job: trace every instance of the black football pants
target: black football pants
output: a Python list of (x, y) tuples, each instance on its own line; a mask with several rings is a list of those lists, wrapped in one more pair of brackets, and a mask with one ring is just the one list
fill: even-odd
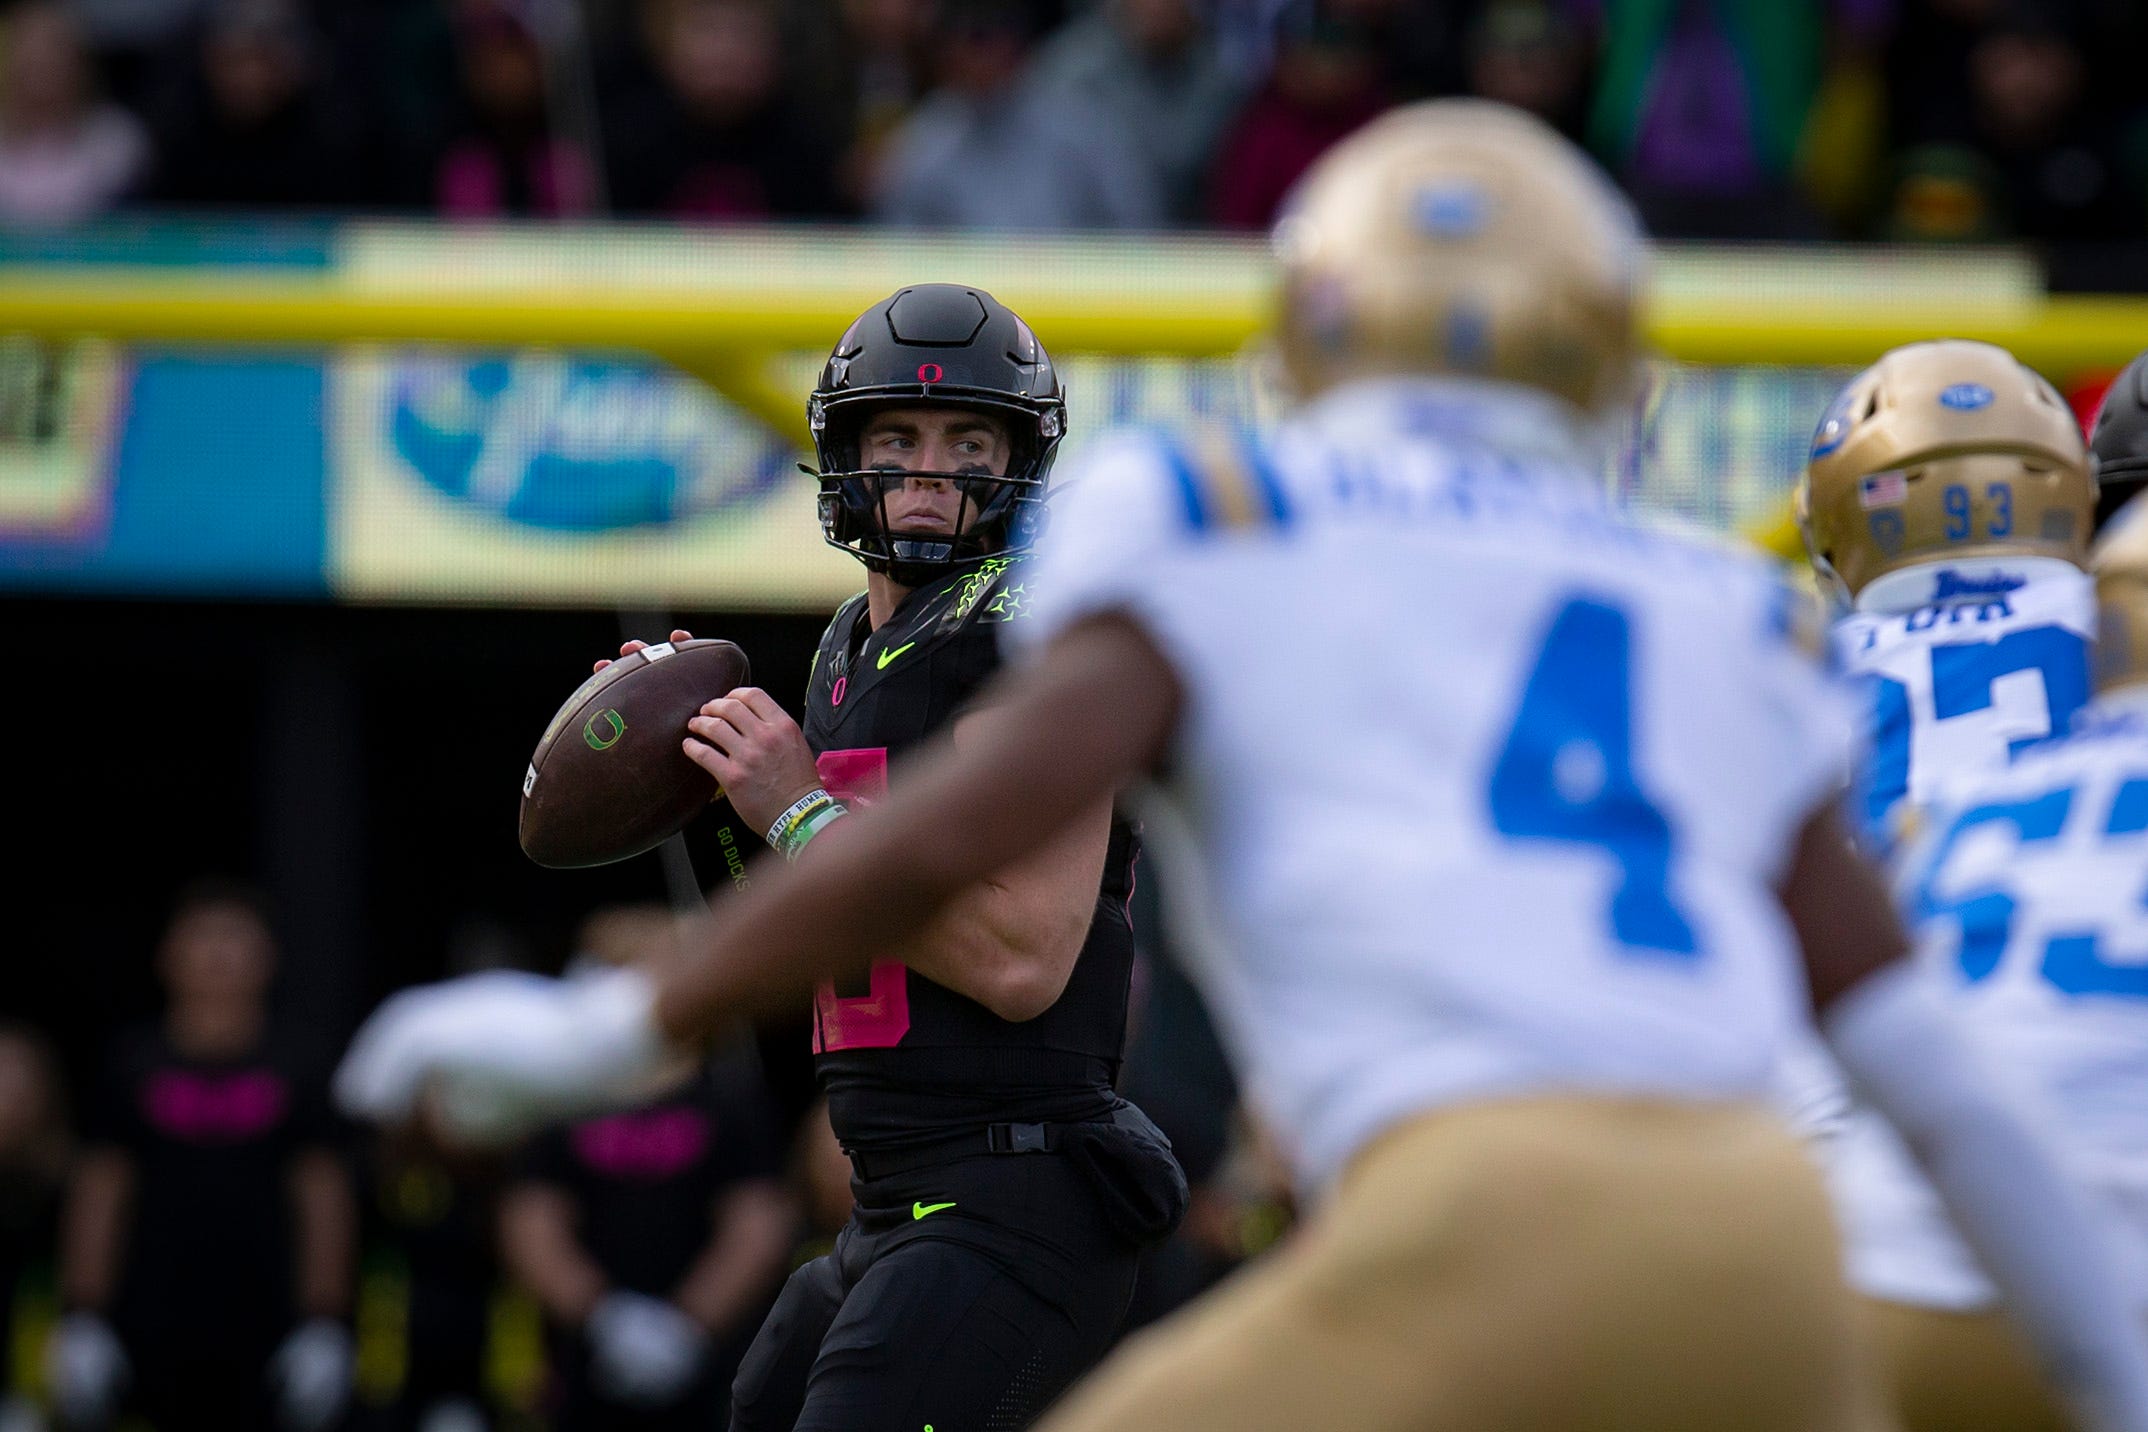
[(1019, 1432), (1111, 1346), (1131, 1301), (1139, 1250), (1109, 1227), (1096, 1197), (1074, 1164), (1055, 1152), (976, 1156), (852, 1185), (857, 1207), (832, 1251), (793, 1274), (741, 1364), (733, 1390), (731, 1432), (1008, 1432)]

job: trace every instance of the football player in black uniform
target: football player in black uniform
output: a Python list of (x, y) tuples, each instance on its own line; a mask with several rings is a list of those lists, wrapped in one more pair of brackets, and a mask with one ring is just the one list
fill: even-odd
[[(1140, 1247), (1168, 1232), (1184, 1206), (1184, 1181), (1160, 1132), (1113, 1091), (1122, 1053), (1133, 942), (1128, 912), (1136, 836), (1106, 803), (1046, 850), (988, 881), (924, 936), (890, 949), (854, 986), (821, 985), (815, 999), (813, 1044), (834, 1130), (853, 1161), (856, 1212), (832, 1252), (796, 1272), (746, 1358), (734, 1388), (733, 1429), (839, 1429), (844, 1432), (1019, 1428), (1108, 1348), (1129, 1305)], [(819, 460), (824, 536), (865, 564), (868, 588), (838, 610), (815, 655), (802, 730), (767, 693), (745, 688), (705, 709), (720, 721), (721, 784), (740, 815), (794, 859), (849, 804), (868, 804), (901, 776), (904, 753), (950, 725), (958, 746), (994, 718), (975, 698), (1000, 661), (997, 630), (1025, 612), (1024, 551), (1042, 521), (1048, 471), (1066, 423), (1060, 380), (1024, 321), (983, 291), (948, 284), (904, 289), (865, 312), (836, 345), (808, 407)]]
[(2113, 379), (2100, 402), (2091, 426), (2090, 447), (2096, 461), (2098, 496), (2094, 527), (2099, 531), (2129, 500), (2148, 487), (2148, 351), (2135, 356)]

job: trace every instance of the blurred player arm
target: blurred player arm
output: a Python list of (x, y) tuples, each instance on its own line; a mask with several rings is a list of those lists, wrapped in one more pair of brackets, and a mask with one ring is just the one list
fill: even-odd
[(136, 1180), (136, 1164), (128, 1152), (111, 1145), (94, 1145), (85, 1151), (70, 1183), (62, 1222), (59, 1251), (59, 1290), (64, 1307), (101, 1313), (107, 1309), (115, 1292), (124, 1251)]
[(731, 1186), (718, 1198), (713, 1235), (673, 1294), (672, 1301), (710, 1333), (722, 1337), (754, 1310), (782, 1270), (792, 1244), (797, 1216), (780, 1183), (772, 1179), (755, 1179)]
[(1802, 947), (1822, 1031), (1857, 1091), (1898, 1129), (2037, 1353), (2051, 1387), (2072, 1407), (2083, 1428), (2104, 1432), (2148, 1427), (2148, 1344), (2092, 1210), (2026, 1116), (2008, 1104), (1958, 1032), (1937, 990), (1903, 957), (1907, 942), (1879, 873), (1853, 851), (1844, 821), (1830, 805), (1807, 820), (1781, 895)]
[(507, 1268), (554, 1321), (571, 1328), (583, 1325), (606, 1291), (607, 1279), (577, 1241), (575, 1203), (565, 1190), (541, 1181), (521, 1181), (507, 1190), (500, 1209), (501, 1253)]
[(357, 1231), (356, 1203), (348, 1170), (334, 1151), (319, 1146), (302, 1149), (293, 1159), (288, 1175), (288, 1188), (295, 1216), (297, 1244), (296, 1272), (298, 1306), (306, 1316), (342, 1320), (350, 1314)]
[[(1062, 995), (1096, 914), (1097, 894), (1109, 848), (1112, 802), (1109, 796), (1093, 802), (1033, 852), (998, 869), (962, 891), (916, 934), (881, 947), (879, 957), (900, 961), (931, 980), (976, 1001), (1003, 1019), (1020, 1022), (1044, 1014)], [(955, 750), (967, 752), (988, 744), (1009, 716), (994, 707), (965, 715), (951, 728)], [(816, 862), (846, 841), (845, 822), (837, 822), (816, 839), (803, 859)]]
[[(862, 970), (877, 954), (907, 945), (954, 909), (971, 886), (1032, 860), (1082, 821), (1099, 821), (1113, 794), (1158, 761), (1174, 728), (1181, 700), (1181, 683), (1153, 641), (1131, 619), (1109, 614), (1084, 620), (1062, 633), (1037, 660), (1001, 678), (988, 719), (972, 722), (961, 743), (943, 742), (873, 811), (829, 827), (843, 838), (814, 842), (814, 857), (778, 873), (763, 889), (719, 912), (713, 957), (673, 972), (657, 987), (656, 1016), (662, 1032), (680, 1042), (695, 1041), (729, 1017), (764, 1017), (805, 995), (819, 978)], [(1101, 865), (1087, 865), (1082, 920), (1086, 929)]]

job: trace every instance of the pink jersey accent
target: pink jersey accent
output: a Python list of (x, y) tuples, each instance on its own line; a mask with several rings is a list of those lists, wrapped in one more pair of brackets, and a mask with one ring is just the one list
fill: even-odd
[[(906, 967), (897, 961), (881, 961), (871, 966), (869, 994), (839, 999), (830, 980), (817, 986), (814, 1052), (821, 1053), (850, 1048), (888, 1048), (899, 1044), (910, 1028)], [(817, 758), (817, 770), (830, 794), (864, 808), (885, 795), (887, 787), (887, 750), (883, 747), (822, 752)]]

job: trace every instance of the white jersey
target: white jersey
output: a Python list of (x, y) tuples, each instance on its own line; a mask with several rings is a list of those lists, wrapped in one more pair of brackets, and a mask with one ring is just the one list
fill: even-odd
[[(1981, 558), (1918, 565), (1879, 577), (1859, 593), (1859, 609), (1834, 627), (1835, 651), (1844, 670), (1866, 687), (1868, 744), (1855, 795), (1870, 853), (1890, 860), (1901, 835), (1948, 786), (2001, 769), (2034, 744), (2064, 732), (2090, 694), (2090, 645), (2096, 621), (2093, 579), (2072, 564), (2051, 557)], [(1816, 1035), (1797, 1041), (1778, 1077), (1778, 1103), (1799, 1133), (1822, 1141), (1842, 1132), (1851, 1102), (1838, 1069)]]
[[(2148, 703), (2099, 701), (2081, 715), (2074, 736), (2026, 752), (2013, 766), (1953, 790), (1903, 857), (1904, 902), (1918, 936), (1917, 958), (1948, 987), (1962, 1023), (1996, 1074), (2013, 1082), (2080, 1175), (2114, 1210), (2137, 1257), (2148, 1268)], [(1897, 1138), (1876, 1116), (1860, 1111), (1835, 1151), (1831, 1175), (1845, 1230), (1852, 1280), (1871, 1295), (1919, 1305), (1966, 1310), (1991, 1304), (1996, 1296)]]
[(1846, 671), (1868, 682), (1871, 701), (1869, 758), (1861, 777), (1860, 805), (1868, 826), (1887, 846), (1904, 800), (1914, 809), (1931, 802), (1945, 782), (2002, 767), (2032, 743), (2063, 733), (2090, 690), (2089, 647), (2096, 631), (2093, 581), (2079, 568), (2054, 558), (1984, 558), (1906, 569), (1875, 580), (1859, 594), (1859, 610), (1836, 624), (1836, 650)]
[(1764, 1096), (1774, 1058), (1805, 1003), (1793, 941), (1774, 894), (1796, 829), (1845, 780), (1855, 741), (1856, 705), (1789, 636), (1790, 594), (1759, 561), (1641, 525), (1609, 504), (1555, 404), (1503, 386), (1389, 381), (1339, 389), (1294, 418), (1265, 446), (1220, 451), (1142, 433), (1104, 439), (1063, 483), (1032, 582), (1040, 615), (1009, 638), (1030, 646), (1086, 615), (1119, 611), (1139, 623), (1171, 663), (1185, 692), (1163, 813), (1184, 829), (1199, 879), (1173, 884), (1174, 904), (1199, 889), (1217, 938), (1193, 971), (1256, 1105), (1315, 1192), (1370, 1138), (1399, 1119), (1462, 1100), (1553, 1090), (1713, 1099)]

